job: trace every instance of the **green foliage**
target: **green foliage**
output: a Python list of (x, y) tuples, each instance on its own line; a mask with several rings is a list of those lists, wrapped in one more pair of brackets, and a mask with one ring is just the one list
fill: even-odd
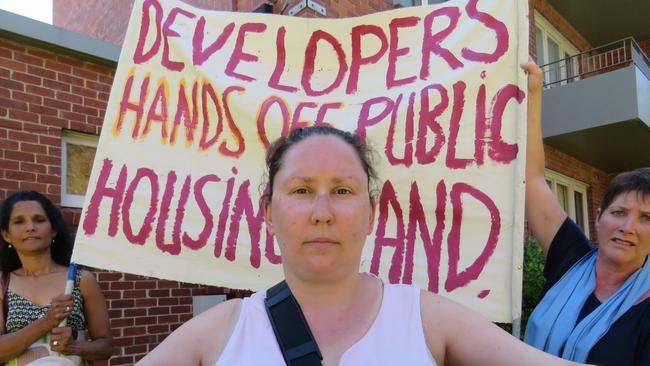
[[(545, 279), (543, 275), (545, 263), (545, 257), (541, 249), (536, 240), (532, 237), (528, 237), (524, 244), (523, 278), (522, 301), (522, 306), (521, 339), (523, 340), (526, 325), (531, 314), (537, 303), (545, 282)], [(508, 333), (512, 333), (512, 324), (508, 323), (495, 323)]]
[(545, 263), (545, 257), (540, 247), (535, 239), (529, 236), (524, 245), (523, 281), (522, 300), (522, 339), (525, 332), (525, 327), (534, 308), (537, 304), (543, 287), (546, 280), (543, 275)]

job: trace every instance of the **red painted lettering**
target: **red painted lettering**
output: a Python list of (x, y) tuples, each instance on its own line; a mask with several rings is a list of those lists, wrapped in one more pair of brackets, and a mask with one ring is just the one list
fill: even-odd
[(467, 48), (461, 49), (461, 54), (465, 59), (478, 62), (489, 63), (496, 62), (501, 56), (505, 54), (509, 46), (509, 37), (508, 30), (505, 24), (499, 21), (487, 13), (477, 10), (477, 4), (478, 0), (469, 0), (466, 6), (466, 10), (469, 17), (477, 20), (495, 33), (496, 43), (495, 50), (491, 53), (484, 53), (473, 51)]
[[(452, 224), (450, 232), (448, 236), (448, 251), (449, 261), (448, 274), (445, 284), (446, 291), (450, 292), (460, 287), (464, 287), (470, 282), (477, 279), (496, 248), (498, 240), (501, 224), (499, 210), (489, 196), (477, 189), (465, 183), (457, 183), (452, 186), (450, 194), (451, 203), (453, 208)], [(484, 249), (471, 265), (470, 265), (462, 271), (459, 270), (458, 265), (460, 258), (460, 231), (463, 214), (462, 195), (467, 194), (483, 204), (489, 212), (491, 224), (490, 231)]]
[[(401, 275), (404, 258), (404, 254), (405, 234), (403, 213), (396, 196), (394, 188), (388, 179), (383, 186), (379, 201), (379, 212), (375, 243), (370, 269), (371, 274), (379, 275), (379, 269), (381, 254), (383, 247), (391, 247), (395, 248), (392, 258), (390, 267), (388, 277), (390, 283), (399, 283)], [(385, 237), (388, 214), (388, 205), (391, 206), (396, 218), (396, 238), (389, 238)]]
[(316, 119), (314, 123), (314, 125), (325, 125), (332, 126), (333, 124), (324, 121), (325, 115), (329, 109), (340, 109), (343, 107), (343, 103), (339, 102), (334, 102), (336, 103), (326, 103), (322, 104), (318, 111)]
[(251, 241), (250, 263), (255, 268), (259, 268), (261, 259), (260, 238), (261, 227), (264, 222), (264, 212), (261, 205), (258, 205), (258, 211), (255, 215), (253, 206), (248, 189), (250, 184), (249, 180), (246, 180), (240, 185), (233, 209), (225, 254), (225, 258), (231, 261), (235, 261), (235, 246), (238, 236), (240, 223), (242, 214), (245, 214)]
[[(130, 243), (142, 245), (144, 244), (152, 229), (152, 224), (155, 218), (154, 216), (157, 210), (159, 185), (158, 181), (158, 177), (152, 169), (146, 168), (140, 168), (136, 170), (136, 175), (127, 188), (122, 206), (123, 232), (126, 238)], [(137, 234), (134, 233), (130, 218), (130, 209), (134, 199), (134, 193), (143, 179), (148, 180), (150, 189), (142, 189), (150, 194), (150, 200), (149, 209), (145, 216), (141, 227)]]
[(454, 100), (450, 124), (449, 141), (446, 158), (446, 166), (452, 169), (462, 169), (467, 167), (472, 163), (473, 159), (464, 158), (466, 159), (456, 158), (456, 144), (460, 127), (460, 122), (464, 107), (464, 93), (466, 86), (463, 81), (458, 81), (453, 86)]
[(309, 125), (308, 121), (302, 120), (300, 119), (301, 113), (304, 108), (316, 108), (317, 104), (313, 102), (299, 102), (294, 111), (292, 120), (291, 125), (291, 130), (298, 128), (308, 127)]
[(136, 115), (135, 121), (132, 132), (132, 138), (136, 139), (139, 133), (140, 125), (144, 111), (144, 104), (146, 100), (150, 78), (146, 77), (142, 82), (140, 89), (140, 94), (137, 102), (133, 102), (129, 99), (134, 79), (133, 73), (131, 72), (125, 84), (125, 86), (119, 106), (118, 117), (114, 124), (113, 131), (114, 136), (118, 136), (121, 131), (122, 126), (127, 111), (134, 111)]
[(205, 32), (205, 25), (206, 21), (204, 17), (200, 17), (197, 23), (193, 37), (192, 43), (193, 47), (193, 61), (194, 65), (200, 66), (213, 54), (222, 48), (233, 32), (234, 28), (234, 23), (232, 22), (227, 24), (214, 42), (204, 49), (203, 44)]
[[(366, 135), (366, 129), (371, 126), (376, 124), (383, 120), (394, 108), (395, 102), (388, 97), (379, 96), (365, 101), (362, 106), (357, 123), (357, 128), (356, 133), (363, 139)], [(384, 109), (374, 117), (370, 117), (370, 112), (373, 106), (383, 104)]]
[(167, 126), (168, 117), (167, 106), (168, 87), (165, 80), (160, 80), (162, 81), (158, 87), (147, 115), (147, 119), (141, 137), (143, 140), (150, 131), (151, 122), (159, 122), (161, 125), (161, 143), (166, 145), (167, 135), (168, 137)]
[(485, 114), (486, 110), (486, 88), (484, 83), (480, 85), (477, 95), (476, 105), (475, 134), (475, 152), (474, 156), (477, 166), (481, 166), (484, 164), (484, 160), (486, 140), (488, 140), (487, 133), (488, 122), (487, 117)]
[(396, 80), (396, 65), (398, 57), (407, 55), (410, 49), (408, 47), (398, 48), (399, 38), (398, 32), (399, 28), (413, 27), (421, 20), (417, 17), (407, 17), (405, 18), (396, 18), (391, 21), (389, 25), (390, 33), (390, 43), (388, 57), (388, 66), (386, 80), (386, 84), (387, 90), (397, 86), (409, 84), (416, 79), (415, 75)]
[[(350, 72), (346, 89), (346, 94), (352, 94), (357, 91), (359, 72), (362, 65), (374, 64), (379, 61), (388, 48), (388, 41), (386, 36), (381, 27), (373, 25), (364, 25), (366, 24), (352, 27), (351, 36), (351, 53)], [(362, 49), (361, 45), (363, 36), (370, 34), (374, 35), (380, 41), (380, 48), (372, 55), (364, 57), (361, 53)]]
[(175, 21), (178, 14), (180, 14), (188, 18), (192, 19), (197, 15), (177, 7), (176, 7), (171, 10), (162, 27), (163, 41), (163, 53), (161, 61), (161, 65), (172, 71), (182, 71), (185, 65), (180, 61), (174, 61), (170, 59), (170, 55), (169, 38), (174, 37), (179, 37), (180, 35), (174, 30), (171, 27)]
[(414, 109), (415, 91), (409, 95), (406, 118), (406, 124), (404, 130), (404, 150), (402, 158), (397, 158), (394, 154), (394, 142), (398, 111), (403, 95), (401, 94), (398, 96), (395, 107), (393, 109), (387, 138), (385, 151), (388, 160), (393, 166), (402, 164), (408, 167), (412, 165), (413, 159), (413, 146), (412, 142), (414, 133)]
[[(228, 216), (228, 212), (230, 208), (230, 203), (234, 187), (234, 182), (235, 178), (233, 177), (227, 180), (225, 196), (222, 202), (217, 229), (215, 240), (214, 255), (216, 258), (220, 257), (223, 245), (225, 229)], [(237, 170), (233, 167), (233, 173), (236, 174)]]
[[(415, 155), (418, 163), (423, 165), (435, 162), (436, 158), (441, 150), (445, 142), (445, 137), (441, 126), (436, 119), (444, 112), (448, 105), (448, 97), (447, 90), (440, 84), (433, 84), (422, 89), (420, 96), (421, 104), (419, 119), (418, 130), (416, 142)], [(429, 91), (434, 90), (438, 92), (440, 96), (440, 101), (431, 111), (430, 106), (430, 100)], [(427, 142), (427, 134), (430, 129), (434, 135), (434, 143), (430, 150), (426, 152)]]
[(165, 243), (165, 238), (166, 226), (168, 218), (171, 201), (174, 195), (174, 187), (177, 177), (175, 171), (170, 171), (167, 175), (167, 180), (161, 203), (159, 214), (156, 227), (156, 245), (162, 252), (166, 252), (172, 255), (178, 255), (181, 250), (181, 239), (180, 230), (182, 221), (184, 217), (185, 208), (189, 195), (191, 179), (190, 174), (186, 177), (182, 187), (175, 216), (171, 243)]
[[(162, 13), (162, 7), (158, 1), (154, 0), (144, 0), (142, 7), (142, 21), (137, 43), (133, 58), (133, 62), (136, 64), (141, 64), (152, 58), (159, 50), (161, 41), (161, 30), (160, 25), (162, 21), (163, 14)], [(150, 16), (151, 9), (154, 11), (156, 37), (148, 51), (144, 52), (145, 42), (149, 39), (148, 35), (151, 21)]]
[(286, 32), (285, 27), (279, 27), (276, 37), (276, 50), (277, 50), (275, 67), (269, 81), (268, 86), (275, 89), (280, 90), (291, 92), (295, 92), (298, 90), (296, 87), (285, 85), (280, 84), (280, 79), (284, 70), (286, 62), (285, 37)]
[[(194, 139), (194, 132), (198, 124), (198, 110), (197, 106), (198, 90), (198, 83), (194, 81), (192, 88), (192, 108), (190, 109), (186, 93), (184, 80), (182, 80), (179, 89), (178, 102), (175, 116), (174, 117), (172, 130), (170, 138), (170, 144), (174, 146), (176, 138), (178, 126), (184, 121), (185, 131), (185, 139), (187, 144), (190, 146)], [(205, 105), (204, 106), (204, 110), (206, 110)]]
[(277, 105), (280, 111), (282, 122), (283, 123), (281, 132), (282, 136), (286, 136), (289, 131), (289, 127), (290, 119), (288, 106), (284, 100), (277, 96), (269, 96), (262, 104), (257, 115), (257, 121), (256, 121), (258, 136), (265, 149), (270, 145), (269, 139), (268, 139), (265, 126), (266, 117), (269, 110), (273, 105)]
[(493, 161), (504, 164), (507, 164), (516, 158), (518, 151), (518, 144), (508, 144), (502, 140), (501, 131), (503, 113), (508, 102), (514, 98), (520, 105), (525, 97), (525, 93), (515, 85), (509, 84), (499, 90), (496, 94), (493, 101), (491, 110), (492, 120), (490, 127), (491, 137), (488, 150), (488, 155)]
[[(324, 31), (319, 30), (312, 33), (307, 45), (305, 53), (305, 59), (301, 81), (303, 89), (308, 96), (321, 96), (329, 93), (340, 85), (347, 70), (348, 66), (345, 60), (345, 54), (341, 45), (337, 39), (330, 34)], [(335, 52), (339, 67), (337, 75), (335, 79), (330, 85), (319, 91), (313, 89), (311, 85), (311, 81), (315, 68), (315, 63), (319, 41), (329, 43)]]
[[(453, 7), (445, 7), (433, 11), (426, 16), (424, 20), (424, 34), (422, 44), (422, 63), (420, 73), (420, 79), (425, 80), (430, 76), (430, 58), (432, 53), (437, 55), (447, 62), (447, 63), (453, 70), (464, 66), (449, 50), (441, 46), (441, 42), (453, 32), (460, 18), (460, 9)], [(437, 16), (445, 16), (449, 18), (449, 23), (448, 27), (432, 36), (431, 32), (433, 21)]]
[(219, 145), (219, 152), (226, 156), (237, 157), (241, 156), (245, 149), (245, 142), (243, 137), (233, 118), (230, 108), (229, 102), (230, 94), (234, 92), (243, 93), (245, 89), (239, 86), (230, 86), (223, 91), (223, 104), (227, 123), (238, 147), (234, 150), (228, 149), (226, 140)]
[(240, 26), (233, 52), (224, 72), (227, 75), (245, 81), (251, 81), (255, 80), (253, 77), (236, 72), (235, 69), (241, 61), (250, 62), (258, 62), (258, 57), (252, 54), (248, 54), (243, 51), (244, 41), (246, 37), (246, 33), (263, 33), (266, 29), (266, 25), (263, 23), (245, 23)]
[(112, 199), (109, 220), (108, 235), (112, 237), (116, 235), (118, 228), (118, 223), (120, 212), (120, 208), (125, 190), (126, 185), (127, 169), (125, 165), (121, 168), (117, 179), (114, 188), (108, 188), (108, 182), (113, 165), (112, 159), (104, 159), (94, 191), (93, 191), (85, 214), (84, 221), (82, 226), (85, 234), (89, 236), (94, 234), (97, 227), (100, 210), (100, 206), (104, 198)]
[[(223, 120), (222, 109), (218, 98), (216, 92), (211, 84), (207, 83), (203, 83), (201, 96), (202, 94), (203, 115), (202, 134), (199, 143), (199, 149), (204, 151), (216, 143), (223, 129)], [(208, 107), (208, 96), (210, 99), (211, 105), (214, 105), (216, 113), (218, 119), (214, 135), (210, 138), (208, 138), (210, 125), (210, 115)]]
[(204, 187), (207, 183), (214, 182), (220, 182), (220, 178), (215, 175), (206, 175), (197, 180), (194, 185), (194, 197), (200, 211), (204, 219), (204, 224), (203, 228), (196, 239), (192, 239), (187, 232), (183, 233), (182, 241), (183, 245), (193, 250), (197, 250), (203, 248), (206, 244), (214, 225), (213, 220), (213, 216), (203, 194)]

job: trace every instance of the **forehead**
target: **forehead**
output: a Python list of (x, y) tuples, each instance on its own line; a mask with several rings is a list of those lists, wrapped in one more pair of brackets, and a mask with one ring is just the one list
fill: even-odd
[(361, 176), (365, 177), (366, 174), (357, 151), (350, 144), (338, 137), (329, 135), (315, 135), (307, 138), (297, 143), (288, 149), (283, 159), (278, 175), (299, 175), (315, 173), (328, 173), (340, 176)]
[(650, 194), (645, 194), (639, 191), (626, 191), (628, 192), (623, 192), (615, 196), (610, 206), (613, 205), (628, 205), (633, 204), (641, 206), (645, 210), (650, 210)]
[(35, 215), (39, 214), (41, 215), (45, 215), (45, 211), (41, 205), (38, 201), (28, 200), (30, 201), (19, 201), (14, 204), (11, 213), (11, 217), (19, 216), (24, 215)]

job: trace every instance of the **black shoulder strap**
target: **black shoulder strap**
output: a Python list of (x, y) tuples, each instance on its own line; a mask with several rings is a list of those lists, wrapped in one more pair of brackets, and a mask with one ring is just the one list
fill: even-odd
[(288, 366), (308, 366), (321, 365), (322, 355), (305, 319), (301, 309), (286, 282), (282, 281), (268, 290), (265, 301), (266, 310), (285, 361)]
[(8, 301), (7, 294), (10, 280), (10, 276), (11, 272), (2, 271), (2, 276), (3, 298), (3, 312), (4, 320), (6, 323), (8, 312)]

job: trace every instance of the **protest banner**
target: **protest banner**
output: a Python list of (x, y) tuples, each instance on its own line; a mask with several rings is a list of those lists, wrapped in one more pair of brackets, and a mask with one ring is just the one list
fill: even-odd
[(263, 183), (264, 152), (269, 142), (295, 127), (326, 124), (361, 133), (376, 148), (382, 185), (378, 189), (377, 221), (363, 251), (362, 268), (393, 283), (412, 283), (460, 301), (496, 321), (510, 321), (519, 316), (521, 285), (526, 120), (525, 77), (518, 64), (528, 59), (528, 2), (516, 0), (454, 0), (438, 5), (398, 9), (355, 18), (335, 19), (309, 19), (272, 15), (201, 10), (175, 0), (137, 0), (134, 6), (111, 92), (76, 240), (74, 260), (90, 266), (180, 281), (256, 290), (272, 285), (282, 278), (279, 248), (265, 227), (259, 201)]

